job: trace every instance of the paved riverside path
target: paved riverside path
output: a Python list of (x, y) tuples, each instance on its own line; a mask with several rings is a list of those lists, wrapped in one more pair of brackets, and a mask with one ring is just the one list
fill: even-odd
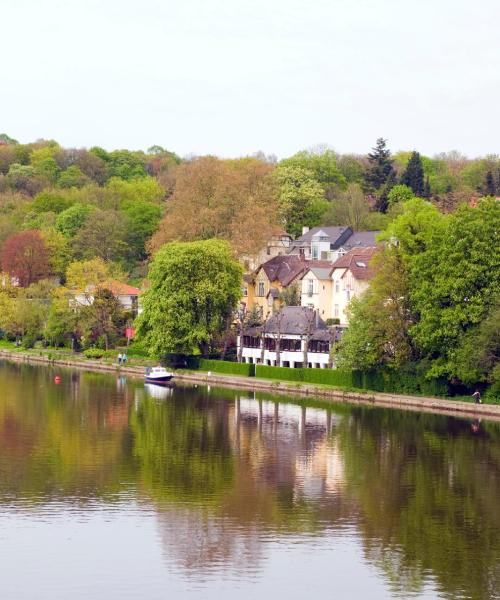
[[(374, 406), (389, 407), (420, 412), (429, 412), (456, 416), (500, 420), (500, 405), (490, 404), (477, 404), (441, 398), (392, 394), (360, 390), (349, 391), (324, 385), (273, 380), (199, 371), (194, 372), (179, 370), (174, 372), (174, 379), (177, 381), (225, 386), (233, 388), (241, 388), (257, 391), (265, 391), (280, 395), (296, 396), (302, 399), (315, 399), (328, 402), (346, 402)], [(144, 378), (144, 367), (122, 366), (90, 360), (75, 360), (51, 358), (44, 356), (38, 356), (18, 351), (12, 351), (0, 349), (0, 358), (20, 362), (44, 364), (93, 371), (101, 371), (124, 374), (139, 378)]]

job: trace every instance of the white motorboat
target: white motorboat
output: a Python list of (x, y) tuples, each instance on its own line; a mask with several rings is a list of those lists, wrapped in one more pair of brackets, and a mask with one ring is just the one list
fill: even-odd
[(163, 384), (169, 382), (173, 377), (173, 373), (164, 368), (165, 367), (158, 366), (154, 367), (150, 367), (146, 368), (145, 375), (145, 382), (150, 383)]

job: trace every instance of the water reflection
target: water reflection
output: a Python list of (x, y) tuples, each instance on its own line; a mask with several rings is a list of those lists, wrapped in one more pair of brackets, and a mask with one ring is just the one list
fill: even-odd
[[(101, 374), (62, 372), (60, 385), (54, 385), (51, 369), (6, 364), (0, 367), (0, 532), (38, 514), (53, 527), (64, 510), (90, 520), (95, 512), (131, 517), (146, 530), (152, 522), (162, 549), (164, 567), (155, 581), (174, 576), (190, 582), (220, 582), (230, 574), (238, 583), (272, 581), (267, 569), (291, 562), (293, 552), (303, 552), (309, 559), (302, 567), (303, 594), (312, 579), (325, 590), (331, 589), (329, 571), (317, 568), (324, 556), (333, 564), (342, 564), (349, 551), (352, 555), (345, 572), (370, 597), (417, 595), (450, 598), (498, 598), (500, 587), (500, 432), (498, 424), (360, 407), (281, 403), (271, 396), (202, 387), (158, 387)], [(299, 593), (280, 580), (276, 593)], [(10, 553), (16, 556), (16, 536), (12, 535)], [(155, 542), (151, 540), (142, 547), (151, 552)], [(23, 548), (18, 548), (18, 559), (22, 562)]]

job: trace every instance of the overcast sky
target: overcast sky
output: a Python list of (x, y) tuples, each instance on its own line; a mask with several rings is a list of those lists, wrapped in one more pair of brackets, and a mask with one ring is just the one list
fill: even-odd
[(379, 135), (388, 138), (391, 150), (416, 149), (426, 154), (456, 149), (473, 156), (500, 152), (500, 0), (152, 0), (1, 0), (1, 38), (3, 57), (1, 70), (0, 129), (22, 142), (51, 137), (65, 146), (145, 149), (156, 143), (183, 155), (211, 153), (223, 156), (241, 156), (261, 150), (281, 157), (318, 144), (328, 144), (337, 151), (366, 153)]

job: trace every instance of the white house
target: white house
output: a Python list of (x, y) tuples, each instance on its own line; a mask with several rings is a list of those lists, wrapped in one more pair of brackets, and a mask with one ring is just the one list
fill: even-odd
[(379, 231), (368, 231), (356, 232), (351, 228), (347, 226), (326, 226), (324, 227), (317, 227), (310, 229), (304, 226), (302, 236), (290, 244), (289, 254), (301, 254), (306, 260), (326, 260), (332, 262), (336, 261), (339, 257), (351, 250), (357, 248), (375, 246)]
[(358, 297), (364, 293), (369, 285), (369, 281), (373, 275), (373, 269), (370, 268), (370, 262), (376, 249), (375, 247), (362, 247), (351, 250), (341, 257), (333, 264), (331, 269), (332, 289), (331, 302), (332, 300), (332, 317), (340, 319), (340, 325), (344, 327), (348, 325), (348, 318), (346, 313), (346, 309), (352, 298)]
[[(130, 311), (136, 315), (141, 313), (141, 307), (139, 301), (141, 290), (135, 287), (113, 280), (112, 281), (100, 283), (98, 287), (102, 289), (109, 289), (124, 309)], [(79, 292), (75, 294), (75, 301), (79, 304), (84, 306), (93, 305), (96, 288), (96, 286), (89, 286), (85, 292)]]
[[(339, 338), (341, 331), (336, 328), (328, 328), (315, 310), (308, 307), (286, 306), (273, 315), (262, 326), (246, 329), (238, 339), (238, 350), (241, 354), (243, 362), (295, 368), (306, 366), (313, 368), (326, 368), (331, 365), (330, 352), (331, 344)], [(304, 354), (307, 347), (307, 364), (304, 365)]]

